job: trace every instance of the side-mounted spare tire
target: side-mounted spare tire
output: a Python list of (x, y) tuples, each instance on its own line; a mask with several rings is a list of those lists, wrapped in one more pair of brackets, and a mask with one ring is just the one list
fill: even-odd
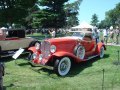
[(85, 48), (81, 45), (79, 45), (75, 47), (74, 52), (75, 56), (76, 56), (80, 59), (84, 59), (85, 53)]

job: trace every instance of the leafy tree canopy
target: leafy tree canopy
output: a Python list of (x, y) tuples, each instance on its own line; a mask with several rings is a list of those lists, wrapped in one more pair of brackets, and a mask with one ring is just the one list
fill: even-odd
[[(118, 3), (114, 9), (112, 9), (106, 12), (106, 14), (105, 15), (106, 17), (105, 17), (105, 20), (100, 23), (101, 26), (101, 23), (103, 23), (104, 28), (106, 26), (107, 27), (113, 26), (116, 27), (116, 26), (119, 26), (120, 27), (120, 3)], [(103, 22), (104, 22), (104, 23)]]
[(66, 21), (67, 19), (66, 23), (66, 27), (70, 28), (71, 27), (79, 24), (79, 21), (77, 16), (79, 13), (79, 7), (82, 1), (83, 0), (76, 0), (75, 2), (71, 3), (67, 3), (64, 8), (66, 15)]
[(10, 23), (8, 24), (17, 23), (22, 23), (24, 18), (28, 15), (28, 9), (34, 5), (37, 0), (0, 0), (0, 23), (3, 24)]
[(43, 7), (44, 8), (40, 8), (42, 9), (37, 13), (37, 17), (39, 20), (38, 21), (42, 27), (47, 28), (59, 28), (64, 26), (65, 22), (65, 12), (63, 7), (65, 3), (66, 2), (69, 0), (39, 0), (38, 3), (39, 5)]
[(40, 27), (50, 28), (48, 27), (53, 28), (69, 27), (71, 27), (74, 25), (76, 25), (80, 22), (79, 21), (77, 17), (79, 8), (79, 6), (82, 0), (76, 0), (76, 1), (72, 3), (68, 3), (68, 0), (39, 0), (37, 4), (41, 7), (43, 7), (39, 9), (41, 10), (39, 10), (35, 13), (32, 13), (33, 19), (31, 25), (34, 27), (38, 27), (42, 26)]
[(92, 18), (91, 25), (96, 26), (98, 26), (98, 22), (99, 22), (97, 14), (93, 14), (91, 20)]

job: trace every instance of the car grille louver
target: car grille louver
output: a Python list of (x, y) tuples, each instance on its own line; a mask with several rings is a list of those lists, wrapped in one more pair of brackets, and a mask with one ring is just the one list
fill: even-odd
[(50, 43), (46, 41), (43, 41), (41, 44), (41, 53), (43, 56), (43, 58), (47, 58), (49, 56), (50, 52)]

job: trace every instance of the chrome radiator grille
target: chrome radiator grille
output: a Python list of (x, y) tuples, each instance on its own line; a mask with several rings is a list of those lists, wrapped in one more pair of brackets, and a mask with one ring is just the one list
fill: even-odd
[(47, 58), (49, 56), (50, 52), (50, 43), (46, 41), (42, 41), (44, 42), (41, 42), (41, 53), (43, 56), (43, 58)]

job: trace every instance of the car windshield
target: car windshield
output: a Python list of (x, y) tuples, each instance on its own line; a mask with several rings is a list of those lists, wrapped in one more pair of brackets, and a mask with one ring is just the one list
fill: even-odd
[(67, 36), (79, 37), (81, 40), (83, 38), (85, 34), (82, 32), (70, 32)]

